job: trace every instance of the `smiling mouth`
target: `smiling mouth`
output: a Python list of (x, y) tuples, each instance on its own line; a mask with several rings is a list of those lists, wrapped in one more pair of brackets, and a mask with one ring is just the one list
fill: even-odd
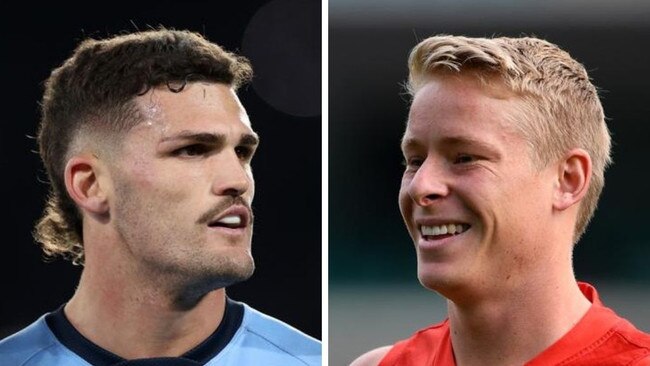
[(471, 226), (468, 224), (451, 224), (435, 225), (432, 226), (422, 225), (419, 227), (420, 233), (424, 240), (437, 240), (458, 235), (459, 235), (467, 231)]

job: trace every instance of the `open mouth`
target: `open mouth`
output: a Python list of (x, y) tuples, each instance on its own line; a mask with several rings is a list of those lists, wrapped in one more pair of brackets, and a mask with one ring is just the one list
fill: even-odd
[(213, 221), (208, 224), (209, 227), (220, 227), (232, 229), (238, 229), (243, 228), (247, 226), (246, 217), (239, 215), (234, 214), (232, 215), (227, 215)]
[(462, 234), (467, 231), (471, 227), (469, 224), (455, 223), (448, 223), (450, 224), (435, 225), (431, 226), (423, 225), (420, 226), (420, 232), (424, 240), (437, 240)]

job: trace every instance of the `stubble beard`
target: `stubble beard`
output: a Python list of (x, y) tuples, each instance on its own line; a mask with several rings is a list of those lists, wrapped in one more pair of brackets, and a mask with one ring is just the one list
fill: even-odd
[(116, 199), (114, 219), (116, 229), (133, 260), (134, 273), (139, 283), (144, 282), (162, 292), (179, 311), (192, 308), (209, 292), (244, 281), (251, 277), (256, 267), (249, 249), (228, 250), (210, 250), (206, 242), (206, 235), (194, 224), (191, 229), (181, 224), (195, 221), (190, 219), (179, 219), (174, 213), (175, 203), (161, 200), (145, 202), (127, 184), (116, 188)]
[(231, 258), (225, 258), (202, 271), (201, 270), (179, 277), (180, 284), (176, 286), (177, 291), (171, 296), (176, 307), (180, 310), (188, 309), (194, 307), (204, 296), (213, 291), (218, 289), (227, 287), (246, 280), (252, 276), (255, 267), (253, 259), (249, 256), (250, 260), (240, 259), (236, 261), (227, 261)]

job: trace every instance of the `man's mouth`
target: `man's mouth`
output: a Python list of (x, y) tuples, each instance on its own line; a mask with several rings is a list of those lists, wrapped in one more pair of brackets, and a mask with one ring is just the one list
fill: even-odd
[(425, 240), (436, 240), (457, 235), (462, 234), (470, 228), (470, 224), (452, 223), (447, 224), (435, 225), (432, 226), (422, 225), (421, 224), (420, 228), (420, 233)]
[(219, 228), (217, 227), (232, 229), (241, 229), (246, 227), (251, 224), (252, 216), (249, 211), (247, 207), (239, 205), (232, 206), (210, 221), (208, 222), (208, 226), (214, 228)]
[(241, 228), (245, 226), (245, 220), (239, 215), (228, 215), (230, 216), (225, 216), (218, 220), (214, 221), (209, 224), (210, 227), (218, 227), (237, 228)]

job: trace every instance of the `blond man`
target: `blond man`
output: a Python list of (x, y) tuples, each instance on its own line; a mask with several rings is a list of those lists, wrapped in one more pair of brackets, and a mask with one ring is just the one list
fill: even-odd
[(406, 340), (368, 352), (354, 361), (352, 365), (595, 365), (650, 365), (650, 337), (603, 305), (593, 287), (575, 280), (572, 263), (572, 250), (593, 215), (604, 184), (604, 171), (610, 162), (610, 138), (597, 92), (583, 66), (554, 44), (535, 38), (475, 38), (440, 36), (424, 39), (410, 54), (408, 90), (413, 98), (401, 147), (406, 161), (399, 198), (400, 210), (416, 248), (419, 281), (448, 299), (448, 320), (421, 330)]

